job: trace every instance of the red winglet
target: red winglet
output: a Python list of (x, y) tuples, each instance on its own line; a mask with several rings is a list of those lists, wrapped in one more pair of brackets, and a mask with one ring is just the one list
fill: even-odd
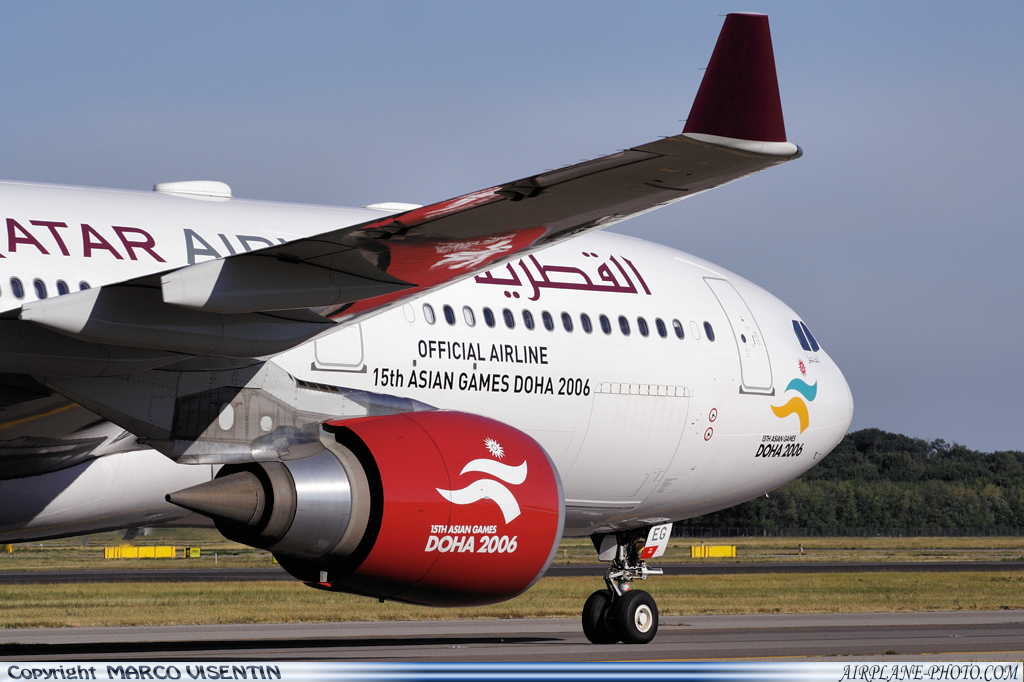
[(728, 14), (683, 131), (735, 139), (771, 142), (786, 142), (786, 137), (768, 20), (766, 15), (740, 14)]

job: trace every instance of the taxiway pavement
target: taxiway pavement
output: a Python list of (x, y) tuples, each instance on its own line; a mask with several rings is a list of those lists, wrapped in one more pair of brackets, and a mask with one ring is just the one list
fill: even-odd
[(236, 625), (0, 630), (0, 660), (68, 660), (225, 661), (288, 660), (481, 662), (488, 661), (627, 661), (833, 659), (902, 661), (907, 659), (1020, 661), (1024, 655), (1024, 611), (1017, 611), (665, 617), (655, 640), (647, 645), (592, 645), (585, 640), (578, 619), (483, 620), (261, 625)]

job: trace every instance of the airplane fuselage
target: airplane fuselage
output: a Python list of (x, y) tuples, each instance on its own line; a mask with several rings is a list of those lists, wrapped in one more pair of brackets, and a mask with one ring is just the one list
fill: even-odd
[[(491, 416), (530, 434), (545, 448), (557, 467), (566, 490), (566, 534), (586, 534), (691, 517), (733, 505), (778, 487), (808, 469), (839, 442), (852, 419), (852, 399), (842, 374), (788, 306), (747, 280), (686, 253), (636, 239), (603, 232), (583, 235), (357, 320), (270, 359), (312, 392), (342, 387), (411, 398), (432, 406)], [(340, 209), (11, 183), (0, 185), (7, 226), (6, 243), (0, 242), (8, 279), (0, 284), (0, 299), (8, 310), (38, 298), (37, 290), (53, 298), (65, 285), (74, 293), (83, 281), (93, 287), (263, 247), (360, 221), (381, 212), (364, 209)], [(20, 279), (23, 298), (16, 298), (12, 279)]]

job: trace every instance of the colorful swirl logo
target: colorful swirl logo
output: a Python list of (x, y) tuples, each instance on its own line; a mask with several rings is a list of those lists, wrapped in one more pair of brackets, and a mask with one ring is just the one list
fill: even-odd
[(800, 424), (800, 432), (802, 433), (809, 427), (809, 416), (806, 401), (811, 402), (815, 399), (817, 391), (817, 381), (811, 386), (800, 379), (792, 379), (785, 389), (786, 393), (792, 390), (800, 393), (802, 397), (795, 396), (782, 406), (770, 406), (776, 417), (784, 418), (795, 413), (798, 417)]

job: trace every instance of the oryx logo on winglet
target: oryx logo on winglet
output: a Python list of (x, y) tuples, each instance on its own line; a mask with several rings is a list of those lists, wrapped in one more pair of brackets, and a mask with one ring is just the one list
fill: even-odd
[[(490, 479), (479, 479), (466, 487), (458, 490), (436, 489), (443, 497), (454, 504), (465, 505), (485, 499), (489, 499), (495, 502), (502, 512), (506, 525), (520, 515), (521, 511), (516, 498), (508, 488), (500, 482)], [(476, 472), (486, 474), (512, 485), (519, 485), (526, 481), (527, 473), (527, 462), (514, 467), (489, 459), (477, 459), (469, 462), (460, 473)], [(492, 455), (498, 458), (504, 458), (504, 450), (495, 440), (487, 438), (484, 444)]]
[[(799, 419), (801, 434), (809, 427), (809, 417), (807, 405), (801, 397), (794, 397), (782, 406), (770, 406), (776, 417), (783, 418), (795, 413)], [(793, 390), (799, 392), (809, 403), (815, 399), (817, 390), (817, 381), (812, 386), (800, 379), (792, 379), (786, 387), (786, 392)]]

